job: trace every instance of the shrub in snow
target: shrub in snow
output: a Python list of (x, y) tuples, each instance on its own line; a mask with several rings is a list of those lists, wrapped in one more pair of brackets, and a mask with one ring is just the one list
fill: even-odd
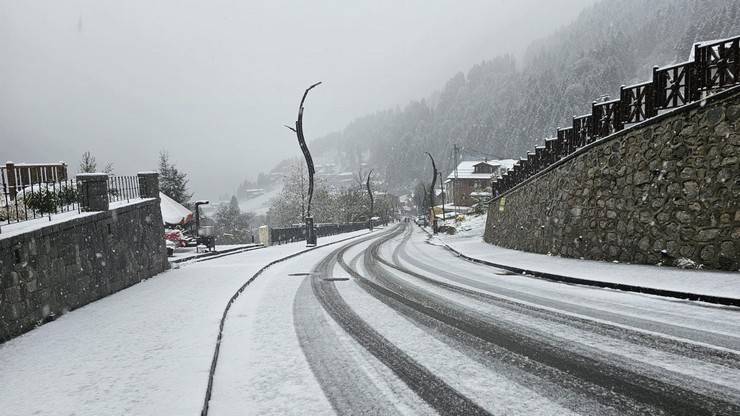
[(37, 184), (25, 188), (17, 197), (23, 200), (25, 206), (41, 214), (47, 214), (56, 212), (58, 208), (64, 207), (72, 204), (77, 201), (77, 191), (75, 187), (67, 184)]
[(687, 258), (682, 257), (677, 259), (676, 258), (675, 266), (684, 269), (702, 269), (703, 265), (702, 264), (698, 264), (692, 260)]

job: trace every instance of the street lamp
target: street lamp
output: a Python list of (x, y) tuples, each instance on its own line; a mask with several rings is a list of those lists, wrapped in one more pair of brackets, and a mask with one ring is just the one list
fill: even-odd
[(446, 204), (446, 194), (444, 193), (443, 184), (442, 174), (443, 173), (439, 172), (440, 186), (440, 190), (442, 198), (442, 221), (443, 225), (446, 225), (445, 204)]
[(373, 231), (373, 226), (372, 222), (374, 207), (374, 200), (372, 192), (370, 186), (370, 181), (373, 170), (370, 170), (367, 177), (366, 186), (367, 190), (370, 200), (370, 209), (368, 217), (368, 225), (369, 231)]
[(195, 209), (196, 241), (196, 252), (198, 252), (198, 245), (203, 241), (207, 247), (212, 250), (215, 249), (215, 239), (213, 235), (213, 227), (200, 227), (200, 205), (209, 205), (209, 200), (197, 200), (194, 205)]
[(438, 173), (434, 160), (432, 156), (429, 152), (425, 152), (429, 157), (431, 161), (433, 170), (433, 177), (430, 189), (430, 203), (432, 226), (432, 230), (435, 235), (437, 231), (437, 221), (436, 217), (434, 213), (434, 189)]
[(298, 141), (307, 165), (309, 176), (309, 185), (307, 207), (304, 220), (305, 226), (306, 246), (312, 247), (317, 245), (317, 237), (315, 231), (313, 218), (311, 215), (311, 204), (314, 187), (314, 177), (315, 171), (313, 161), (310, 153), (307, 147), (303, 131), (303, 119), (304, 103), (309, 91), (315, 87), (321, 84), (321, 82), (317, 82), (306, 89), (300, 102), (297, 121), (295, 123), (295, 128), (286, 125), (286, 127), (296, 133)]

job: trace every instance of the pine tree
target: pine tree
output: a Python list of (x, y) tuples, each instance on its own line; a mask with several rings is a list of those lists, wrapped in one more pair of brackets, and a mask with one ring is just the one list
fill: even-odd
[[(599, 2), (583, 11), (575, 21), (547, 37), (532, 43), (519, 61), (509, 54), (476, 64), (466, 73), (458, 73), (428, 99), (409, 103), (405, 108), (382, 111), (358, 118), (347, 125), (343, 130), (312, 141), (314, 158), (329, 159), (341, 165), (343, 170), (356, 170), (363, 161), (377, 168), (396, 192), (408, 192), (418, 178), (425, 178), (423, 168), (426, 164), (421, 149), (443, 157), (449, 155), (453, 141), (470, 150), (477, 149), (500, 158), (519, 158), (556, 132), (555, 128), (572, 125), (572, 116), (590, 113), (592, 101), (606, 94), (616, 99), (620, 86), (650, 80), (653, 65), (668, 65), (686, 60), (694, 42), (740, 35), (740, 2), (727, 0), (611, 0)], [(447, 172), (453, 167), (443, 159), (438, 167)], [(478, 158), (468, 153), (468, 158)]]
[(87, 151), (82, 154), (82, 158), (79, 167), (79, 173), (93, 173), (97, 171), (97, 165), (95, 157), (91, 153), (90, 151)]
[(215, 216), (218, 238), (223, 243), (246, 243), (251, 242), (249, 227), (249, 223), (254, 215), (247, 213), (241, 213), (236, 196), (232, 196), (229, 203), (220, 205), (217, 210)]
[(189, 203), (192, 194), (188, 192), (188, 183), (187, 174), (179, 171), (174, 164), (169, 162), (169, 155), (167, 151), (161, 151), (159, 161), (159, 170), (160, 190), (165, 194), (179, 203), (185, 205)]
[[(92, 155), (90, 151), (85, 151), (82, 155), (81, 161), (79, 165), (79, 173), (93, 173), (97, 172), (97, 165), (96, 158)], [(102, 172), (109, 174), (109, 175), (113, 173), (113, 164), (108, 162)]]

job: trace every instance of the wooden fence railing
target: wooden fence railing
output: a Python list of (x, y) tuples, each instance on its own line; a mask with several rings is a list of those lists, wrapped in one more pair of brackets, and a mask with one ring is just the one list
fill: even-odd
[(62, 182), (68, 179), (67, 172), (67, 166), (64, 162), (52, 163), (20, 163), (16, 164), (9, 161), (4, 165), (0, 165), (0, 185), (4, 193), (10, 196), (11, 200), (22, 189), (33, 184)]
[(619, 99), (592, 102), (592, 113), (572, 118), (572, 126), (565, 128), (558, 128), (556, 138), (545, 139), (544, 146), (536, 146), (534, 152), (528, 152), (527, 157), (519, 160), (510, 171), (492, 182), (493, 195), (500, 195), (580, 148), (602, 138), (622, 130), (629, 125), (647, 120), (663, 111), (683, 106), (740, 83), (740, 36), (709, 43), (695, 44), (692, 58), (688, 61), (663, 67), (654, 67), (651, 81), (620, 87)]

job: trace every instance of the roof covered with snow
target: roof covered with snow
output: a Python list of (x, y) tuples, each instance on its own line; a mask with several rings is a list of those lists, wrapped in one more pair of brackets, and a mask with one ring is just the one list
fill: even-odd
[(162, 192), (159, 193), (160, 199), (160, 206), (164, 224), (167, 225), (183, 225), (188, 223), (192, 219), (193, 213), (188, 209)]
[(510, 159), (506, 159), (502, 160), (481, 160), (463, 161), (458, 164), (457, 169), (457, 176), (454, 170), (447, 176), (447, 179), (455, 179), (456, 177), (459, 179), (489, 179), (494, 175), (490, 173), (473, 173), (477, 165), (482, 164), (486, 164), (496, 168), (508, 170), (512, 168), (516, 160)]

